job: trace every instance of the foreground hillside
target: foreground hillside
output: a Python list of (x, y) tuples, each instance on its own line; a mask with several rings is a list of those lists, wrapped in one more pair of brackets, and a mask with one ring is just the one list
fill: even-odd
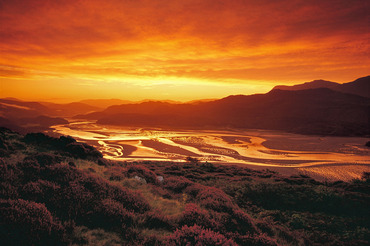
[(151, 162), (131, 163), (106, 161), (100, 153), (91, 146), (78, 142), (69, 137), (52, 138), (40, 133), (34, 133), (24, 136), (2, 128), (0, 134), (0, 245), (7, 245), (274, 245), (364, 245), (370, 243), (370, 212), (368, 208), (370, 204), (369, 174), (364, 174), (363, 180), (355, 180), (351, 182), (321, 183), (305, 176), (285, 177), (267, 170), (259, 171), (233, 166), (221, 166), (208, 163), (200, 163), (195, 159), (189, 158), (185, 163)]

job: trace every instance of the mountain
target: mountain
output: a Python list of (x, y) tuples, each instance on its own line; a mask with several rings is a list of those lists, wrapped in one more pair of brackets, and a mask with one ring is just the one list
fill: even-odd
[[(0, 115), (2, 124), (8, 126), (12, 124), (18, 127), (28, 127), (38, 125), (42, 127), (48, 127), (58, 122), (62, 124), (62, 117), (73, 117), (77, 119), (84, 119), (95, 120), (100, 124), (124, 126), (183, 128), (247, 128), (281, 130), (305, 134), (346, 135), (366, 136), (370, 134), (369, 118), (370, 106), (369, 88), (370, 82), (370, 75), (348, 83), (340, 84), (328, 81), (320, 80), (289, 87), (285, 86), (276, 87), (268, 93), (264, 94), (230, 96), (219, 100), (209, 100), (184, 103), (172, 101), (155, 101), (145, 100), (141, 102), (133, 102), (110, 106), (103, 110), (101, 108), (80, 102), (65, 104), (26, 102), (13, 99), (0, 99)], [(114, 99), (106, 101), (101, 99), (90, 102), (97, 103), (103, 103), (123, 102), (122, 100)]]
[(294, 86), (279, 85), (274, 87), (273, 90), (292, 90), (290, 91), (299, 90), (313, 89), (322, 88), (327, 88), (334, 89), (335, 87), (339, 85), (339, 83), (329, 81), (321, 80), (313, 80), (315, 81), (307, 82), (302, 84), (292, 85)]
[[(82, 103), (87, 104), (93, 106), (97, 108), (101, 108), (101, 109), (116, 105), (129, 104), (138, 104), (140, 103), (154, 101), (149, 99), (139, 101), (135, 101), (116, 99), (86, 99), (79, 102)], [(179, 102), (171, 100), (160, 100), (160, 102), (175, 103), (179, 103)], [(157, 101), (159, 100), (154, 100)]]
[(327, 88), (345, 93), (353, 94), (365, 97), (370, 97), (370, 76), (366, 76), (355, 80), (351, 82), (340, 84), (339, 83), (322, 80), (316, 80), (309, 82), (292, 86), (280, 85), (274, 87), (273, 90), (290, 90), (290, 91), (310, 89), (323, 88)]
[(84, 103), (78, 102), (74, 102), (66, 104), (59, 104), (47, 102), (41, 102), (41, 104), (45, 106), (52, 111), (52, 115), (64, 117), (71, 117), (78, 114), (91, 112), (104, 109), (106, 107), (98, 107), (94, 106)]
[(366, 76), (368, 77), (363, 77), (356, 80), (352, 82), (342, 84), (337, 86), (337, 87), (334, 89), (345, 93), (349, 93), (359, 95), (365, 97), (370, 97), (370, 76)]
[(8, 99), (0, 99), (0, 126), (4, 127), (24, 133), (28, 132), (39, 131), (47, 130), (50, 126), (57, 124), (68, 124), (68, 121), (63, 118), (59, 117), (55, 117), (59, 113), (54, 109), (46, 106), (41, 103), (37, 102), (27, 102), (15, 99), (6, 98)]
[(308, 134), (351, 135), (370, 135), (369, 118), (370, 99), (355, 95), (331, 90), (326, 88), (289, 91), (275, 89), (266, 94), (257, 94), (248, 96), (242, 95), (230, 96), (222, 99), (209, 102), (203, 102), (196, 104), (173, 104), (161, 102), (148, 102), (137, 104), (129, 104), (112, 106), (100, 112), (77, 116), (84, 119), (96, 119), (98, 124), (135, 126), (188, 128), (249, 128), (282, 130)]
[(132, 103), (134, 102), (128, 100), (114, 99), (86, 99), (78, 102), (85, 104), (99, 108), (106, 108), (113, 105), (118, 105)]

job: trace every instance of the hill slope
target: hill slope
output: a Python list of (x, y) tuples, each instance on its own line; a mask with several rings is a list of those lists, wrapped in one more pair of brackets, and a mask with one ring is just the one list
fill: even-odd
[(345, 93), (353, 94), (364, 97), (370, 97), (370, 76), (366, 76), (355, 80), (351, 82), (340, 84), (339, 83), (322, 80), (315, 80), (313, 81), (291, 86), (279, 85), (274, 87), (273, 90), (289, 90), (293, 91), (298, 90), (315, 89), (320, 88), (328, 88), (337, 91)]
[(159, 102), (147, 102), (139, 104), (131, 104), (112, 106), (103, 111), (81, 116), (78, 118), (95, 119), (99, 124), (163, 127), (182, 127), (223, 128), (227, 127), (238, 128), (252, 128), (282, 130), (308, 134), (351, 135), (370, 135), (369, 120), (370, 99), (350, 94), (343, 93), (324, 88), (315, 89), (292, 91), (274, 90), (266, 94), (259, 94), (248, 96), (241, 95), (228, 97), (218, 100), (195, 104), (174, 104)]
[(140, 245), (331, 245), (365, 245), (369, 243), (370, 217), (368, 208), (370, 204), (369, 177), (349, 183), (320, 183), (306, 176), (284, 177), (270, 171), (257, 171), (246, 168), (199, 163), (196, 159), (190, 159), (185, 163), (152, 162), (134, 163), (123, 163), (107, 161), (92, 147), (76, 141), (69, 137), (52, 138), (40, 133), (34, 133), (23, 136), (2, 128), (0, 135), (0, 245)]

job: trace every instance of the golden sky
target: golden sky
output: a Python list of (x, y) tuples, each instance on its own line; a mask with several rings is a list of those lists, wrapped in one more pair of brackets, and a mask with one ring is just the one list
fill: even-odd
[(219, 0), (37, 0), (0, 0), (0, 97), (14, 97), (31, 100), (69, 101), (90, 98), (118, 98), (131, 100), (154, 99), (188, 100), (204, 98), (218, 98), (233, 94), (265, 93), (278, 84), (295, 84), (320, 79), (342, 82), (347, 82), (369, 74), (370, 61), (369, 46), (370, 31), (369, 22), (370, 1), (358, 0)]

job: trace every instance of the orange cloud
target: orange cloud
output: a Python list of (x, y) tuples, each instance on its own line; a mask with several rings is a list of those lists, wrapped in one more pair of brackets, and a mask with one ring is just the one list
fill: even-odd
[[(315, 0), (303, 1), (280, 0), (276, 1), (241, 1), (199, 0), (177, 1), (146, 0), (128, 1), (115, 0), (99, 1), (67, 0), (55, 1), (51, 0), (31, 1), (23, 0), (2, 1), (0, 5), (0, 75), (3, 90), (0, 96), (30, 97), (29, 93), (43, 97), (36, 90), (45, 91), (34, 86), (49, 88), (45, 95), (53, 94), (57, 97), (66, 97), (62, 92), (54, 91), (50, 81), (63, 80), (64, 86), (70, 89), (69, 94), (78, 97), (84, 89), (79, 86), (89, 80), (91, 96), (101, 92), (101, 86), (112, 86), (100, 97), (111, 97), (110, 92), (117, 90), (130, 90), (134, 93), (114, 94), (120, 97), (137, 97), (142, 94), (147, 97), (192, 99), (192, 93), (184, 94), (196, 85), (206, 88), (208, 97), (213, 95), (209, 92), (214, 87), (214, 96), (223, 96), (217, 88), (224, 87), (227, 93), (250, 93), (267, 91), (276, 83), (302, 82), (320, 78), (344, 82), (366, 75), (370, 64), (368, 14), (370, 6), (367, 1), (319, 1)], [(157, 83), (163, 88), (160, 81), (166, 81), (166, 87), (173, 92), (169, 95), (159, 96), (162, 92), (152, 86), (152, 95), (140, 92), (143, 87)], [(187, 89), (176, 94), (168, 81)], [(12, 88), (14, 79), (24, 89), (15, 94)]]

